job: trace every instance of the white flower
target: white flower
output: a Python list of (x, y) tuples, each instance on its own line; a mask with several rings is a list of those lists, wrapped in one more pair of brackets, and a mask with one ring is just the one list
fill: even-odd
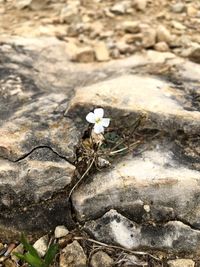
[(103, 118), (104, 114), (104, 110), (101, 108), (97, 108), (92, 112), (88, 113), (87, 117), (86, 115), (86, 120), (89, 122), (94, 124), (94, 131), (96, 134), (103, 133), (104, 131), (104, 127), (108, 127), (110, 122), (110, 119), (108, 118)]

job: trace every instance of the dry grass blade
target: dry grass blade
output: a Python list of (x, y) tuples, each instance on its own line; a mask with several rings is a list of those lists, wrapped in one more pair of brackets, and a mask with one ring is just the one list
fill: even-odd
[(119, 246), (111, 245), (105, 244), (107, 243), (100, 242), (90, 238), (82, 237), (75, 237), (72, 239), (77, 240), (86, 240), (86, 241), (94, 243), (99, 245), (103, 247), (109, 248), (118, 249), (131, 254), (138, 255), (147, 255), (157, 261), (161, 261), (160, 259), (147, 252), (137, 251), (133, 251), (129, 249), (124, 248)]
[(93, 157), (88, 167), (81, 177), (78, 181), (72, 188), (70, 191), (68, 198), (70, 198), (73, 192), (79, 184), (84, 178), (90, 170), (92, 167), (95, 161), (95, 157)]

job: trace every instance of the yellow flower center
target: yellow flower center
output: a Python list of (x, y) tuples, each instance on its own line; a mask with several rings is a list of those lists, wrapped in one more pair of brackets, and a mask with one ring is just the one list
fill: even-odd
[(100, 123), (101, 119), (102, 118), (96, 118), (95, 121), (95, 123), (98, 123), (96, 124)]

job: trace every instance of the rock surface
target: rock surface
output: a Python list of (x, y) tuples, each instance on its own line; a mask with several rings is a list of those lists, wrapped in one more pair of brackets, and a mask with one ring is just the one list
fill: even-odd
[(172, 260), (168, 261), (168, 266), (171, 267), (183, 267), (181, 266), (188, 267), (193, 267), (195, 266), (195, 262), (193, 260), (189, 259), (175, 259), (177, 260)]
[(91, 267), (112, 267), (114, 263), (113, 259), (106, 253), (102, 251), (99, 251), (97, 252), (92, 256), (90, 264), (91, 264)]
[(169, 251), (174, 251), (175, 253), (192, 251), (194, 252), (199, 245), (200, 241), (200, 231), (191, 229), (190, 227), (185, 225), (179, 221), (170, 221), (162, 225), (150, 224), (139, 225), (123, 216), (114, 210), (110, 210), (101, 218), (94, 221), (87, 222), (85, 225), (85, 229), (94, 235), (95, 238), (103, 242), (120, 246), (124, 247), (128, 249), (139, 249), (143, 248), (154, 249), (161, 249)]
[(82, 248), (77, 241), (74, 241), (74, 242), (65, 247), (62, 251), (60, 257), (60, 267), (86, 267), (86, 257)]

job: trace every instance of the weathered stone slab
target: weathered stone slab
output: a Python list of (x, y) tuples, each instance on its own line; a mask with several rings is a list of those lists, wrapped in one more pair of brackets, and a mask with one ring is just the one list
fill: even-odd
[(168, 130), (169, 128), (173, 131), (181, 129), (189, 133), (198, 133), (200, 129), (200, 113), (198, 110), (188, 111), (186, 108), (186, 103), (189, 96), (183, 91), (176, 89), (176, 86), (169, 82), (159, 79), (159, 78), (146, 75), (125, 75), (118, 78), (115, 78), (86, 87), (77, 89), (75, 96), (71, 102), (66, 114), (73, 117), (81, 118), (85, 119), (85, 116), (89, 110), (97, 106), (104, 107), (107, 111), (114, 123), (129, 125), (135, 118), (136, 114), (145, 113), (147, 117), (146, 127)]
[[(199, 201), (200, 187), (200, 171), (192, 169), (192, 165), (184, 165), (178, 157), (171, 144), (167, 142), (166, 146), (154, 144), (154, 148), (148, 150), (138, 155), (129, 155), (125, 157), (109, 170), (97, 173), (91, 178), (80, 186), (74, 193), (72, 199), (79, 220), (85, 221), (96, 218), (103, 215), (107, 211), (112, 208), (116, 209), (138, 223), (151, 221), (156, 222), (166, 222), (177, 218), (186, 222), (200, 229), (200, 205)], [(171, 146), (171, 150), (167, 149)]]
[(94, 221), (87, 222), (85, 225), (85, 229), (94, 235), (96, 239), (106, 243), (117, 245), (124, 247), (128, 249), (158, 249), (167, 250), (168, 252), (172, 251), (177, 254), (181, 252), (190, 253), (199, 253), (200, 237), (200, 230), (195, 230), (190, 227), (179, 221), (170, 221), (163, 225), (162, 226), (154, 224), (143, 225), (139, 225), (123, 216), (115, 210), (110, 210), (101, 218)]
[[(65, 191), (70, 184), (74, 175), (75, 167), (65, 160), (60, 158), (55, 152), (48, 148), (39, 148), (35, 150), (28, 156), (26, 158), (15, 163), (5, 160), (0, 160), (0, 228), (6, 227), (14, 232), (17, 231), (25, 231), (37, 233), (45, 232), (56, 226), (60, 222), (71, 224), (70, 217), (70, 211), (66, 201), (66, 195)], [(8, 230), (1, 231), (0, 236), (6, 238)]]
[(33, 99), (28, 103), (19, 108), (8, 120), (5, 120), (0, 129), (0, 156), (8, 159), (12, 161), (15, 161), (25, 156), (29, 153), (36, 147), (45, 146), (50, 147), (57, 153), (71, 161), (75, 160), (75, 154), (74, 149), (78, 141), (78, 133), (76, 129), (73, 125), (73, 122), (63, 117), (62, 109), (60, 110), (62, 104), (67, 100), (63, 94), (50, 94), (48, 95), (43, 95)]

